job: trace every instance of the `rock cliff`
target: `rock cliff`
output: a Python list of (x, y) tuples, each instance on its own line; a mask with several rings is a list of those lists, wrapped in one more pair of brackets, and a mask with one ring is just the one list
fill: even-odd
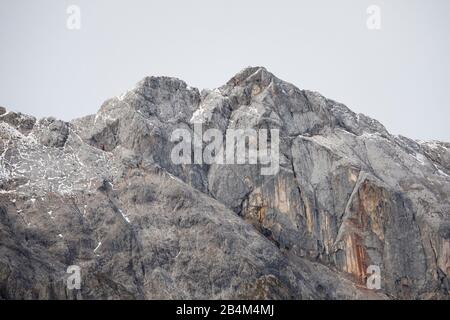
[[(422, 142), (391, 134), (377, 121), (361, 114), (356, 114), (340, 103), (282, 81), (262, 67), (251, 67), (240, 72), (221, 88), (200, 91), (175, 78), (147, 77), (129, 91), (104, 103), (97, 114), (67, 122), (49, 118), (39, 120), (0, 107), (0, 298), (5, 299), (449, 299), (450, 288), (450, 143)], [(276, 175), (261, 175), (259, 164), (174, 164), (170, 156), (175, 143), (171, 138), (172, 131), (182, 128), (192, 132), (194, 122), (202, 122), (205, 129), (278, 129), (280, 134), (280, 168)], [(81, 270), (81, 290), (68, 290), (66, 268), (77, 264)], [(373, 291), (366, 286), (369, 265), (380, 267), (381, 288)]]

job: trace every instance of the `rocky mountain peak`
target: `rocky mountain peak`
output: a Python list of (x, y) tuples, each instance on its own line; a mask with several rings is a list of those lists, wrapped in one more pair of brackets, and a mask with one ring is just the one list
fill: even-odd
[[(97, 113), (67, 123), (51, 118), (40, 119), (0, 109), (0, 298), (56, 298), (61, 299), (160, 298), (254, 298), (317, 299), (392, 298), (448, 298), (450, 263), (450, 150), (448, 142), (418, 142), (404, 137), (391, 135), (378, 121), (352, 111), (343, 104), (280, 80), (262, 67), (249, 67), (240, 72), (220, 88), (200, 92), (179, 79), (164, 77), (146, 77), (131, 90), (105, 102)], [(228, 129), (279, 129), (279, 171), (270, 176), (261, 175), (260, 164), (195, 163), (179, 164), (172, 161), (171, 154), (178, 141), (171, 136), (176, 129), (184, 129), (193, 137), (195, 123), (203, 123), (203, 129), (216, 128), (225, 137)], [(69, 291), (64, 285), (69, 265), (78, 265), (83, 271), (83, 283), (80, 291)], [(381, 288), (367, 288), (368, 270), (381, 270)], [(222, 141), (218, 151), (226, 151)]]
[(248, 67), (244, 69), (238, 73), (227, 82), (226, 86), (246, 86), (250, 84), (259, 84), (264, 86), (268, 86), (272, 80), (276, 77), (271, 73), (264, 67), (259, 66), (257, 67)]

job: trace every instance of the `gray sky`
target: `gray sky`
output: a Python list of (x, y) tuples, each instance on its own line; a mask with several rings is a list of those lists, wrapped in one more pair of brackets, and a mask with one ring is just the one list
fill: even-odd
[[(121, 1), (103, 0), (0, 0), (0, 106), (41, 117), (50, 115), (66, 120), (96, 112), (104, 100), (124, 92), (146, 75), (176, 76), (199, 88), (212, 88), (222, 85), (243, 67), (261, 65), (279, 77), (303, 89), (318, 91), (329, 98), (342, 102), (356, 112), (361, 112), (379, 120), (393, 133), (426, 140), (435, 139), (450, 141), (450, 89), (450, 0), (315, 0), (301, 1), (229, 0), (151, 1), (125, 0)], [(81, 30), (69, 30), (66, 26), (68, 15), (65, 10), (73, 3), (81, 8)], [(366, 25), (368, 6), (373, 4), (381, 7), (381, 30), (369, 30)]]

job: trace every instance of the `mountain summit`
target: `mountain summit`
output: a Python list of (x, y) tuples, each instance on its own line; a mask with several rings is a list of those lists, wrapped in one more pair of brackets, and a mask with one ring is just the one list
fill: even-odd
[[(353, 112), (344, 105), (281, 80), (262, 67), (252, 67), (243, 70), (218, 89), (198, 91), (179, 79), (164, 77), (146, 77), (133, 89), (104, 103), (97, 114), (66, 122), (50, 118), (39, 119), (0, 108), (0, 298), (5, 299), (448, 299), (450, 288), (450, 144), (442, 142), (420, 142), (391, 134), (376, 120)], [(279, 171), (273, 176), (262, 176), (258, 164), (175, 164), (170, 157), (177, 142), (172, 139), (173, 131), (183, 129), (195, 135), (195, 123), (202, 123), (203, 131), (214, 129), (225, 136), (228, 129), (279, 130)], [(76, 265), (81, 271), (80, 289), (70, 290), (66, 284), (68, 267)], [(378, 287), (370, 286), (374, 271), (380, 282)]]

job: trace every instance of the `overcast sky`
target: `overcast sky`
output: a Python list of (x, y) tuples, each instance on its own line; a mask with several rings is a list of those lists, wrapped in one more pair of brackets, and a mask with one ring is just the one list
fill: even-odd
[[(450, 142), (450, 18), (450, 0), (309, 0), (275, 1), (215, 0), (165, 1), (111, 0), (0, 0), (0, 104), (8, 109), (38, 116), (53, 116), (66, 120), (96, 112), (105, 99), (123, 93), (146, 75), (175, 76), (198, 88), (212, 88), (222, 85), (243, 67), (262, 65), (277, 76), (301, 88), (317, 91), (330, 98), (344, 103), (351, 109), (378, 119), (393, 133), (425, 140), (438, 139)], [(68, 6), (73, 4), (81, 8), (81, 30), (70, 30), (66, 27)], [(366, 23), (368, 16), (366, 10), (372, 4), (381, 8), (381, 30), (368, 30)]]

